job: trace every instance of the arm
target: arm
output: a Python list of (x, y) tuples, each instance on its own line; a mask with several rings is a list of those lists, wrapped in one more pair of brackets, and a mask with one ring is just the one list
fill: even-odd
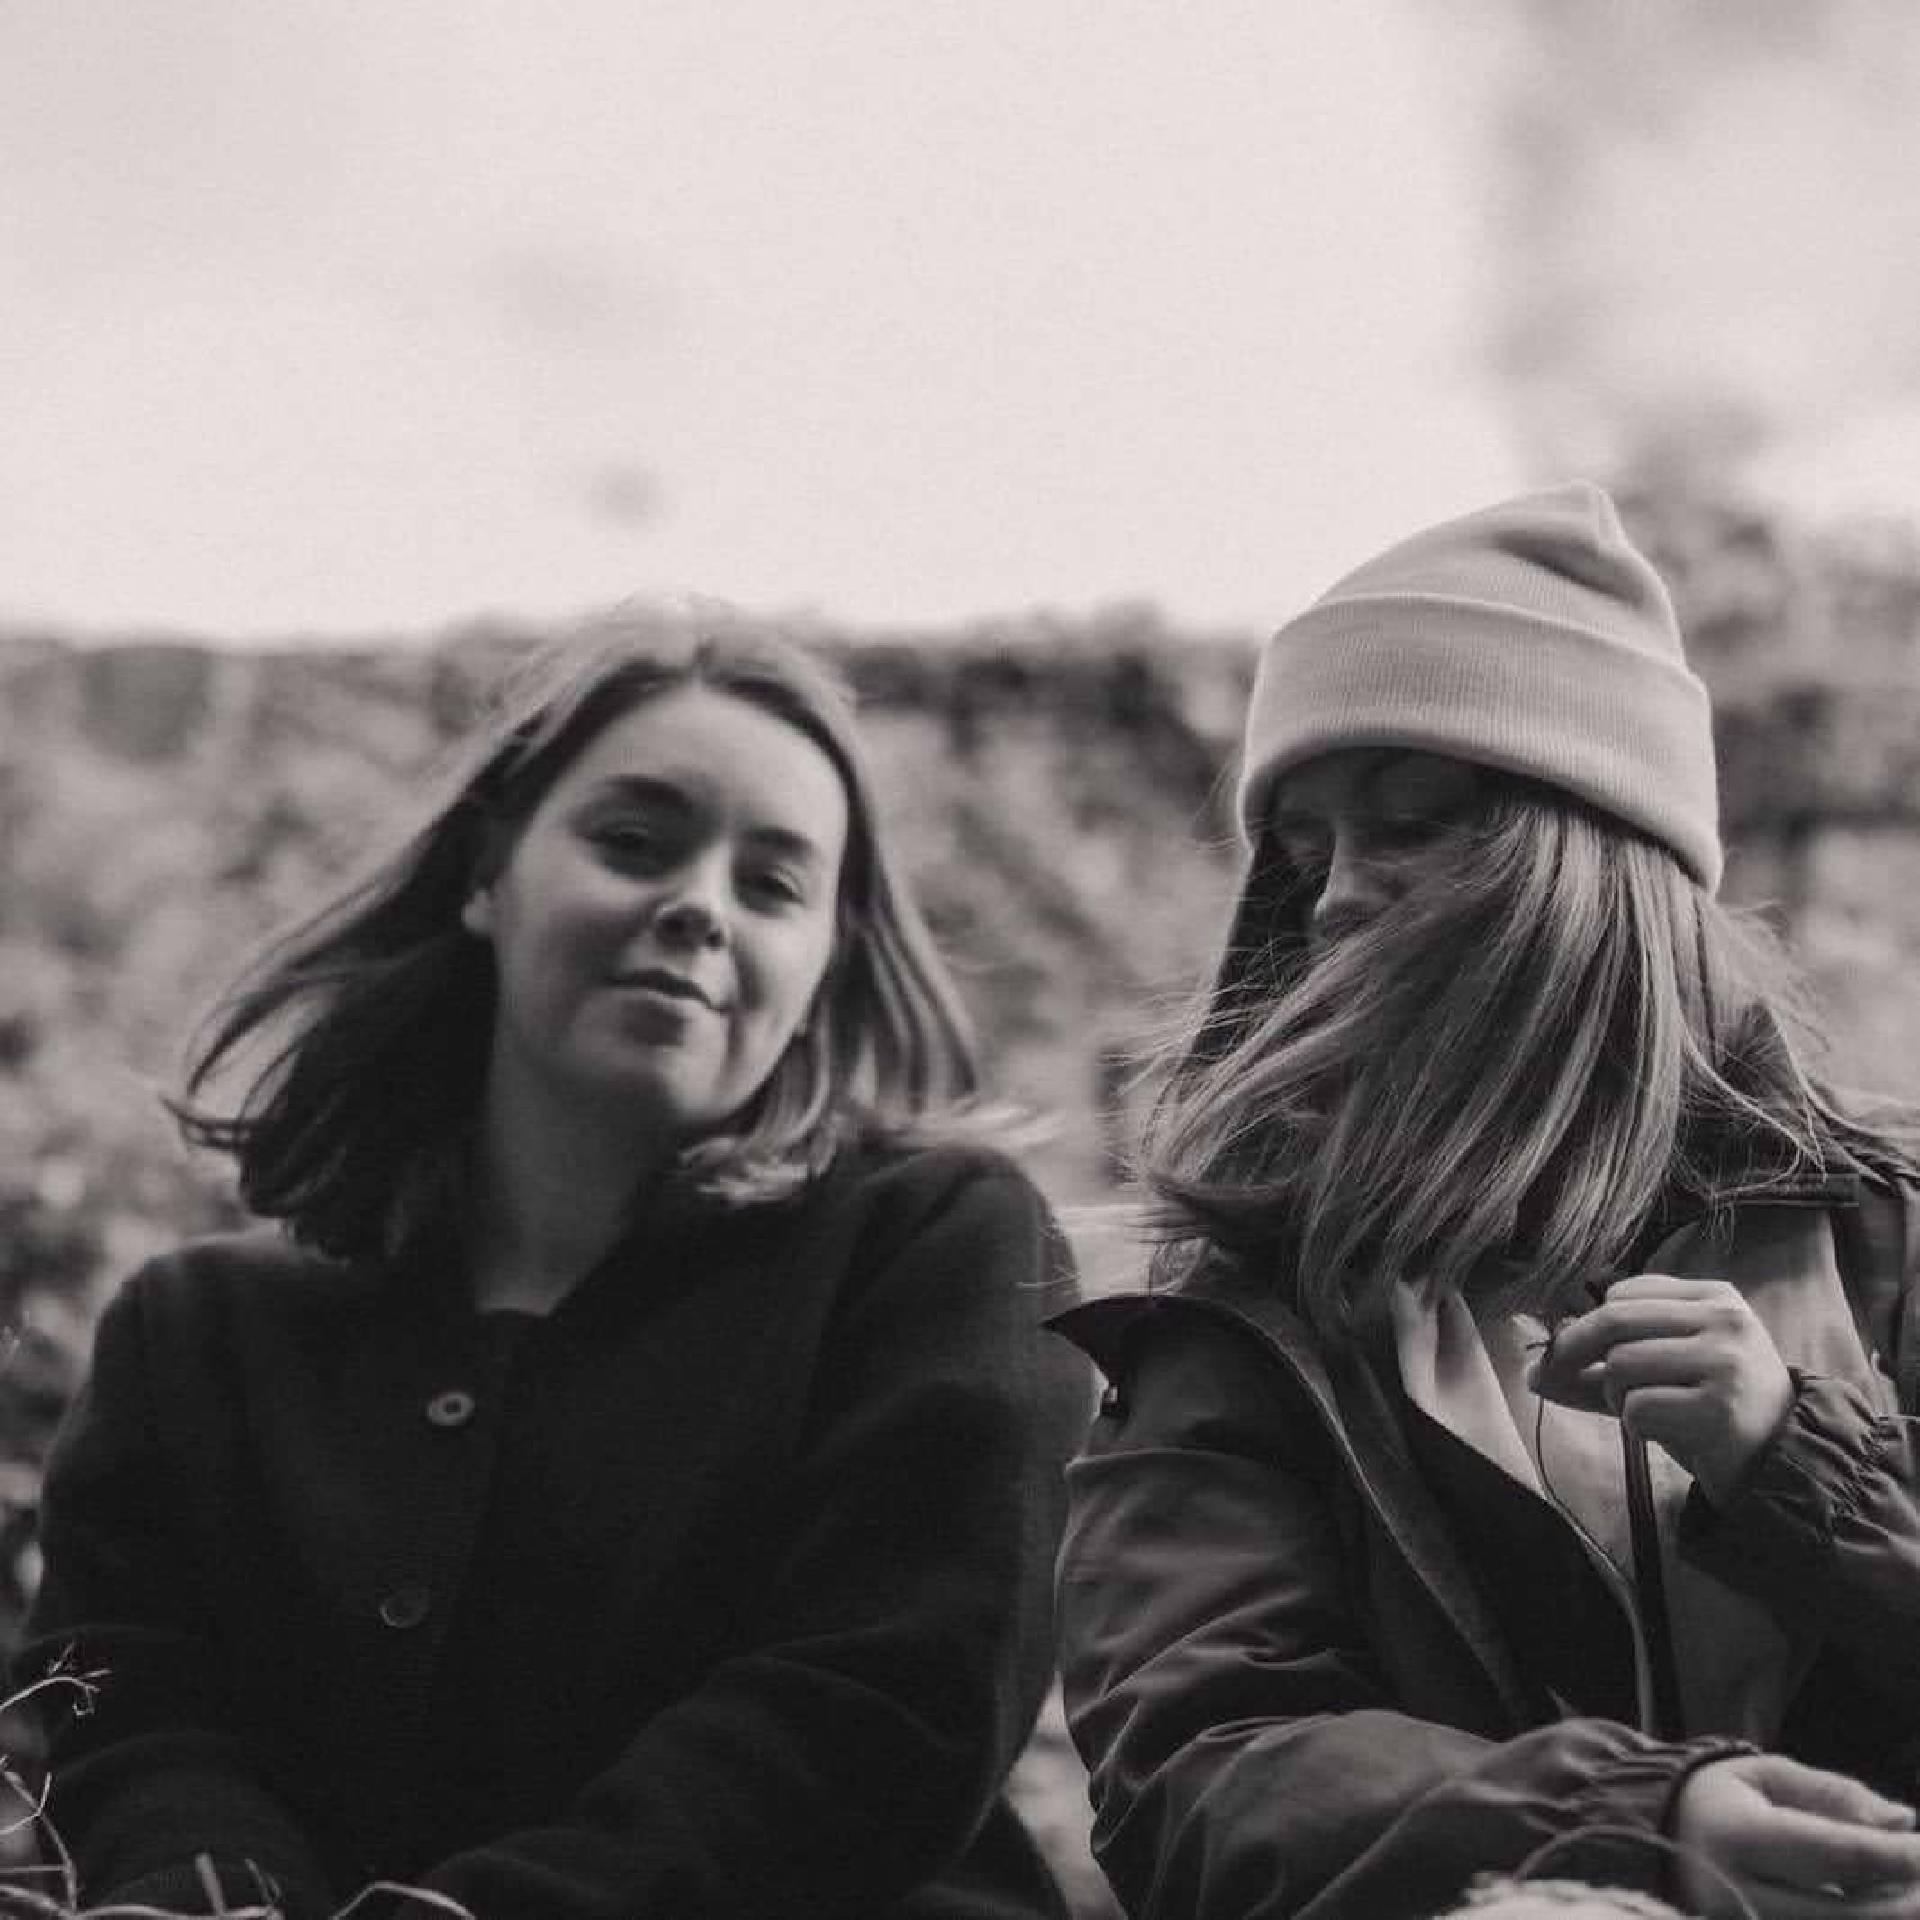
[(1565, 1324), (1537, 1377), (1540, 1391), (1567, 1403), (1615, 1411), (1638, 1436), (1658, 1442), (1697, 1478), (1679, 1528), (1682, 1551), (1701, 1569), (1761, 1602), (1779, 1621), (1817, 1621), (1826, 1640), (1851, 1652), (1920, 1728), (1920, 1423), (1911, 1404), (1903, 1413), (1878, 1410), (1855, 1384), (1789, 1369), (1741, 1290), (1725, 1281), (1647, 1274), (1617, 1282), (1597, 1309)]
[(849, 1283), (820, 1360), (808, 1438), (766, 1510), (771, 1519), (752, 1648), (716, 1666), (679, 1702), (656, 1716), (552, 1824), (513, 1833), (444, 1861), (423, 1883), (494, 1920), (537, 1914), (548, 1920), (838, 1915), (875, 1911), (955, 1860), (984, 1821), (1036, 1715), (1051, 1669), (1049, 1581), (1062, 1504), (1061, 1468), (1086, 1415), (1087, 1381), (1077, 1361), (1038, 1327), (1048, 1282), (1064, 1279), (1064, 1249), (1036, 1193), (1010, 1167), (970, 1159)]
[[(1355, 1593), (1363, 1571), (1349, 1561), (1326, 1476), (1338, 1471), (1310, 1409), (1249, 1341), (1196, 1315), (1167, 1311), (1130, 1347), (1119, 1406), (1103, 1414), (1070, 1474), (1069, 1521), (1061, 1565), (1062, 1670), (1070, 1722), (1092, 1772), (1096, 1852), (1134, 1920), (1387, 1920), (1437, 1911), (1481, 1869), (1512, 1869), (1547, 1840), (1599, 1823), (1661, 1834), (1677, 1787), (1702, 1763), (1738, 1749), (1724, 1741), (1661, 1744), (1613, 1722), (1572, 1718), (1500, 1740), (1409, 1712), (1394, 1696), (1361, 1628)], [(1665, 1876), (1659, 1849), (1613, 1838), (1571, 1843), (1556, 1856), (1555, 1872), (1658, 1890)]]
[(14, 1666), (15, 1684), (29, 1684), (71, 1651), (71, 1667), (103, 1676), (91, 1712), (73, 1713), (67, 1687), (46, 1695), (54, 1829), (73, 1853), (87, 1903), (141, 1902), (189, 1912), (208, 1911), (195, 1856), (208, 1854), (232, 1904), (257, 1902), (262, 1874), (279, 1887), (295, 1920), (332, 1911), (323, 1875), (307, 1841), (258, 1778), (217, 1661), (196, 1620), (196, 1595), (205, 1559), (184, 1541), (168, 1486), (154, 1413), (136, 1279), (109, 1304), (97, 1329), (91, 1376), (66, 1416), (48, 1465), (40, 1502), (44, 1574)]
[(1817, 1618), (1828, 1641), (1857, 1652), (1874, 1685), (1896, 1700), (1920, 1733), (1920, 1418), (1874, 1412), (1858, 1389), (1841, 1381), (1796, 1375), (1789, 1413), (1732, 1501), (1718, 1511), (1698, 1495), (1690, 1497), (1680, 1530), (1684, 1551), (1704, 1570), (1763, 1601), (1780, 1619)]

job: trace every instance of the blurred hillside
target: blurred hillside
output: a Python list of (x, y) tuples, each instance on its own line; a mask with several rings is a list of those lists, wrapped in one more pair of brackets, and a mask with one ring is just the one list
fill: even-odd
[[(0, 1320), (21, 1332), (0, 1406), (0, 1633), (32, 1576), (30, 1525), (38, 1458), (79, 1369), (103, 1291), (150, 1249), (233, 1216), (220, 1168), (183, 1155), (158, 1105), (193, 1017), (262, 933), (312, 902), (391, 829), (501, 663), (537, 636), (489, 623), (422, 644), (232, 653), (174, 637), (79, 645), (54, 632), (0, 632)], [(941, 633), (814, 634), (860, 689), (885, 795), (937, 930), (957, 961), (999, 1082), (1056, 1119), (1035, 1170), (1063, 1204), (1109, 1194), (1125, 1129), (1128, 1065), (1203, 967), (1233, 879), (1231, 760), (1254, 638), (1188, 636), (1130, 608), (1078, 621), (1038, 618)], [(1920, 1091), (1920, 1007), (1911, 985), (1920, 948), (1920, 540), (1909, 526), (1792, 529), (1754, 508), (1651, 481), (1622, 502), (1677, 591), (1696, 662), (1716, 688), (1731, 898), (1765, 906), (1788, 930), (1831, 1013), (1839, 1078)], [(1035, 1804), (1070, 1872), (1085, 1872), (1077, 1783), (1055, 1731), (1036, 1751)], [(1123, 1281), (1134, 1257), (1116, 1235), (1085, 1245), (1091, 1285)]]

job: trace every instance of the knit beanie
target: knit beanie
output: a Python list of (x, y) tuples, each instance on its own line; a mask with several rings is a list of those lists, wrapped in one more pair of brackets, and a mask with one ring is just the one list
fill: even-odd
[(1591, 483), (1576, 482), (1509, 500), (1417, 533), (1351, 572), (1274, 635), (1262, 655), (1248, 713), (1238, 815), (1249, 841), (1258, 839), (1280, 775), (1315, 756), (1337, 749), (1390, 746), (1447, 755), (1550, 783), (1663, 843), (1709, 893), (1722, 875), (1714, 755), (1707, 690), (1686, 664), (1671, 599), (1654, 568), (1628, 541), (1610, 497)]

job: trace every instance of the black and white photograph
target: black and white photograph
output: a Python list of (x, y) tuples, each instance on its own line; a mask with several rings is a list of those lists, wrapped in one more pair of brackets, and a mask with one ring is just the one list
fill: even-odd
[(389, 0), (0, 0), (0, 1920), (1920, 1920), (1920, 10), (1900, 0)]

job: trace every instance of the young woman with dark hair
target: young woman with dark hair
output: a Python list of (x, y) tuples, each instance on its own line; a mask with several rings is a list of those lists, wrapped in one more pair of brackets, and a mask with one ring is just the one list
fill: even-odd
[(720, 621), (669, 630), (619, 617), (559, 646), (518, 679), (415, 832), (266, 956), (211, 1027), (179, 1110), (188, 1135), (232, 1154), (246, 1202), (275, 1227), (191, 1245), (136, 1274), (102, 1316), (91, 1378), (58, 1439), (43, 1493), (44, 1576), (17, 1671), (99, 1675), (92, 1708), (53, 1729), (51, 1822), (75, 1860), (84, 1900), (202, 1911), (272, 1895), (297, 1920), (388, 1881), (494, 1920), (1062, 1914), (1058, 1894), (1000, 1791), (1046, 1689), (1059, 1469), (1084, 1414), (1083, 1379), (1037, 1323), (1065, 1267), (1060, 1239), (1032, 1185), (965, 1122), (976, 1064), (961, 1006), (887, 848), (846, 696), (805, 651)]
[(1482, 1871), (1509, 1873), (1546, 1848), (1556, 1874), (1676, 1894), (1700, 1914), (1920, 1914), (1920, 1423), (1920, 1302), (1911, 1121), (1842, 1103), (1813, 1075), (1791, 970), (1761, 929), (1722, 907), (1712, 732), (1663, 587), (1598, 490), (1580, 484), (1506, 503), (1414, 536), (1348, 576), (1269, 644), (1249, 713), (1240, 809), (1252, 854), (1219, 970), (1175, 1057), (1140, 1156), (1158, 1248), (1153, 1288), (1062, 1317), (1111, 1382), (1071, 1486), (1059, 1595), (1068, 1716), (1093, 1774), (1096, 1852), (1138, 1920), (1388, 1920), (1437, 1912)]

